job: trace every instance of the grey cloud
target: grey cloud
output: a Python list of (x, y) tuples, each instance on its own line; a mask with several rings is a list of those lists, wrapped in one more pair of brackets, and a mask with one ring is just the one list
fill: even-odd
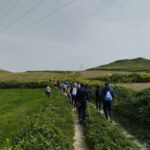
[[(81, 0), (83, 1), (77, 0), (76, 2), (62, 10), (56, 14), (29, 29), (24, 31), (19, 34), (9, 38), (2, 42), (0, 42), (0, 64), (1, 64), (0, 68), (18, 71), (37, 69), (45, 70), (46, 69), (76, 70), (80, 69), (80, 64), (83, 64), (84, 68), (87, 68), (100, 65), (119, 59), (126, 58), (143, 57), (150, 58), (149, 44), (150, 32), (150, 22), (149, 17), (150, 11), (149, 9), (150, 1), (146, 0)], [(60, 7), (70, 0), (45, 0), (45, 2), (15, 25), (0, 36), (4, 36), (4, 37), (17, 31), (37, 20), (39, 18), (44, 16)], [(35, 4), (36, 0), (22, 0), (17, 8), (14, 10), (6, 18), (0, 19), (0, 28), (4, 27), (17, 17)], [(0, 0), (0, 5), (6, 6), (4, 0)], [(5, 11), (6, 7), (3, 7), (3, 12)], [(14, 4), (12, 0), (10, 4)]]

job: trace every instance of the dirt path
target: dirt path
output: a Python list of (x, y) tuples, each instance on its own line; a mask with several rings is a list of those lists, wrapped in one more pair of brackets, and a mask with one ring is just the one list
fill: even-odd
[(113, 121), (112, 124), (120, 128), (121, 129), (123, 134), (134, 142), (140, 149), (141, 150), (148, 150), (147, 144), (145, 143), (143, 143), (140, 141), (135, 137), (131, 134), (118, 123), (119, 122)]
[[(145, 143), (143, 144), (137, 139), (132, 135), (128, 133), (125, 129), (121, 128), (124, 135), (125, 135), (129, 138), (132, 139), (135, 144), (142, 150), (148, 150), (147, 144)], [(118, 126), (118, 123), (114, 122), (113, 123), (113, 124)]]
[(88, 147), (85, 141), (85, 138), (83, 130), (83, 127), (80, 123), (79, 125), (79, 121), (77, 117), (76, 110), (75, 109), (71, 110), (73, 111), (74, 118), (75, 118), (74, 124), (75, 132), (74, 138), (74, 142), (73, 146), (74, 144), (74, 149), (77, 150), (88, 150)]
[[(120, 124), (113, 120), (112, 123), (113, 125), (119, 127), (122, 131), (123, 134), (130, 139), (134, 141), (133, 142), (141, 149), (139, 150), (148, 150), (148, 147), (146, 143), (142, 143), (132, 135), (129, 133), (128, 132), (128, 131), (123, 128)], [(102, 111), (97, 111), (102, 114), (103, 114), (105, 113), (101, 110)], [(95, 108), (95, 107), (92, 103), (91, 105)]]

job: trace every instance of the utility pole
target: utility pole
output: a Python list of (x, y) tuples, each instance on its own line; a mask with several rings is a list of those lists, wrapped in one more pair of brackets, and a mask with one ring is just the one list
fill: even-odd
[(80, 66), (80, 71), (82, 72), (84, 68), (82, 63)]

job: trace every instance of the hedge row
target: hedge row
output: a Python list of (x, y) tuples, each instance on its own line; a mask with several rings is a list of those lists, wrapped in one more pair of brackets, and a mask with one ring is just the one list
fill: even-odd
[(34, 82), (35, 81), (31, 82), (21, 82), (13, 80), (11, 81), (0, 81), (0, 89), (4, 89), (19, 88), (34, 88), (32, 89), (37, 88), (42, 88), (46, 87), (49, 83), (48, 81)]
[(98, 77), (91, 80), (96, 80), (112, 83), (145, 83), (150, 82), (150, 74), (138, 74), (135, 73), (131, 74), (114, 74), (110, 76)]
[[(134, 135), (138, 137), (140, 139), (150, 144), (150, 120), (150, 88), (138, 92), (122, 87), (116, 87), (118, 86), (114, 87), (115, 98), (113, 102), (113, 106), (115, 119), (121, 123), (124, 127), (125, 128)], [(93, 86), (91, 86), (91, 99), (94, 104), (95, 102), (95, 89), (97, 89)]]
[[(116, 94), (116, 98), (114, 102), (115, 114), (115, 115), (124, 125), (123, 121), (127, 122), (126, 123), (126, 124), (130, 124), (130, 128), (132, 128), (133, 125), (133, 129), (137, 128), (135, 129), (137, 130), (131, 130), (137, 133), (133, 133), (145, 141), (149, 142), (150, 145), (150, 142), (150, 120), (150, 88), (148, 89), (143, 90), (139, 92), (137, 92), (127, 89), (120, 87), (115, 87), (114, 89)], [(127, 127), (129, 127), (128, 125)]]

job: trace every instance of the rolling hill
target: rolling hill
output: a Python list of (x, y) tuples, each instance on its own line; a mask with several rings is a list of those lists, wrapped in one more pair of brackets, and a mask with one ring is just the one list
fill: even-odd
[(11, 72), (6, 70), (0, 69), (0, 73), (11, 73)]
[(150, 61), (149, 59), (141, 58), (137, 58), (135, 59), (130, 59), (118, 60), (109, 64), (104, 65), (89, 69), (87, 70), (102, 70), (117, 71), (132, 71), (134, 72), (139, 71), (143, 71), (150, 72)]

